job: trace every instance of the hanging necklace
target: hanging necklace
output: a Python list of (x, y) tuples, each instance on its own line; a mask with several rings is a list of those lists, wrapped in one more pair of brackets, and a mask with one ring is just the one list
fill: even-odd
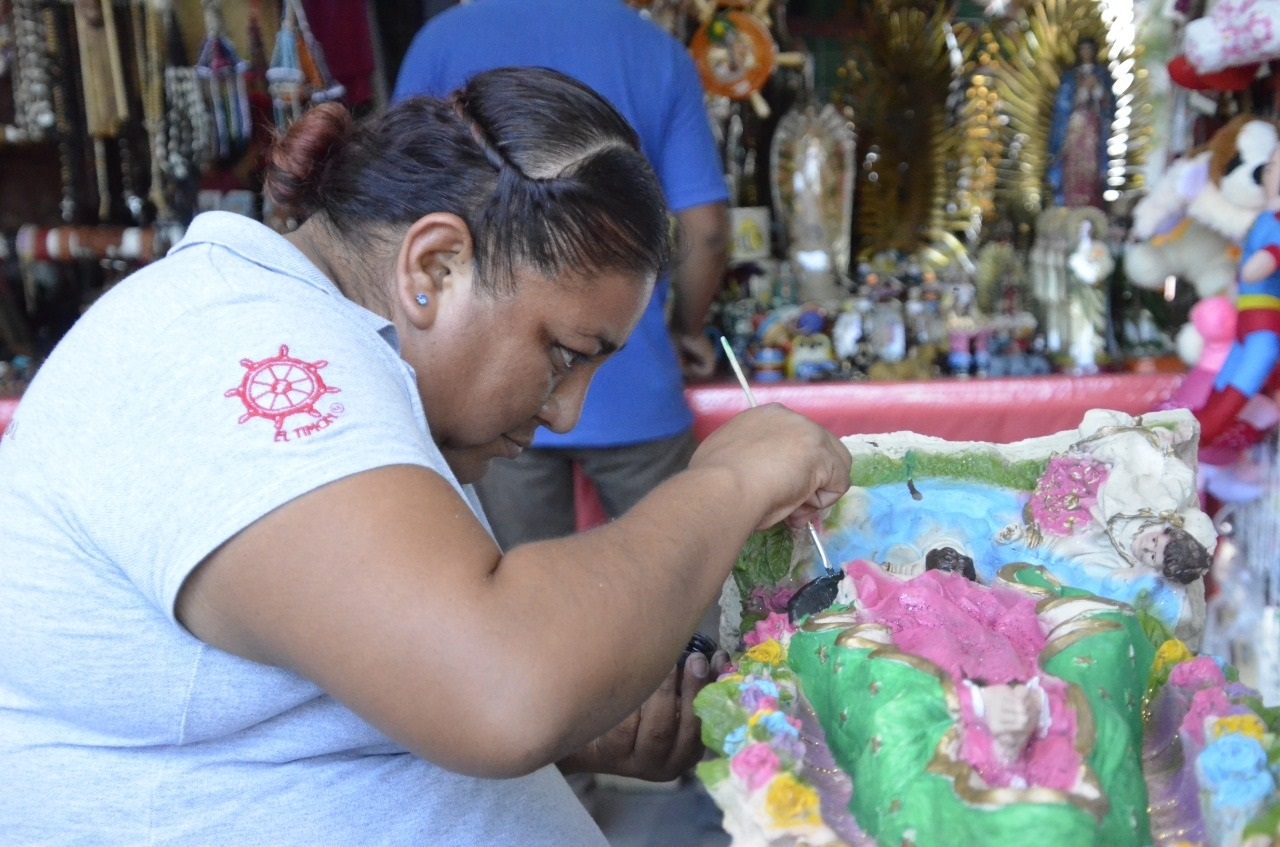
[[(164, 194), (161, 158), (158, 154), (164, 147), (164, 106), (163, 71), (164, 59), (162, 19), (153, 2), (133, 2), (129, 8), (131, 37), (139, 98), (142, 114), (141, 126), (143, 155), (149, 162), (148, 187), (146, 196), (159, 220), (169, 220), (169, 211)], [(132, 188), (136, 172), (133, 166), (131, 149), (121, 141), (122, 173), (130, 183), (125, 188), (125, 201), (135, 222), (141, 222), (145, 205), (142, 194)]]
[(9, 143), (41, 141), (53, 129), (55, 120), (50, 77), (51, 59), (45, 48), (46, 38), (44, 21), (37, 0), (3, 0), (0, 4), (0, 48), (4, 53), (3, 60), (12, 78), (14, 109), (14, 122), (3, 127), (3, 140)]
[[(80, 135), (71, 118), (77, 110), (75, 88), (69, 78), (69, 69), (65, 62), (52, 62), (48, 65), (54, 118), (54, 134), (57, 144), (62, 197), (60, 201), (60, 212), (63, 222), (70, 223), (76, 221), (79, 211), (79, 178), (83, 164), (79, 148)], [(66, 8), (59, 5), (47, 5), (40, 10), (45, 38), (45, 49), (49, 56), (66, 57), (71, 23)]]
[(211, 119), (195, 69), (187, 61), (183, 39), (171, 6), (157, 12), (161, 23), (152, 39), (162, 42), (165, 115), (162, 132), (156, 142), (164, 147), (155, 151), (163, 172), (162, 184), (172, 220), (186, 223), (195, 212), (197, 187), (200, 174), (212, 159)]

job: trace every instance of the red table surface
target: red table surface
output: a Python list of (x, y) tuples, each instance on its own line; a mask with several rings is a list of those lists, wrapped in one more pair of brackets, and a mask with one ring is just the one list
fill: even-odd
[[(778, 402), (804, 415), (840, 436), (906, 430), (951, 440), (1005, 443), (1076, 428), (1087, 409), (1105, 408), (1138, 414), (1149, 411), (1172, 394), (1184, 375), (1177, 373), (1131, 374), (1127, 373), (1077, 377), (1057, 376), (1027, 378), (956, 379), (903, 382), (776, 383), (751, 385), (757, 403)], [(700, 441), (749, 404), (738, 383), (717, 383), (690, 387), (685, 394), (695, 414), (695, 433)]]

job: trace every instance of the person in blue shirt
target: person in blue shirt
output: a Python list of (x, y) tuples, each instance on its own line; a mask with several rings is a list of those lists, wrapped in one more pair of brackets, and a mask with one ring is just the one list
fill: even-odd
[(727, 189), (720, 157), (705, 110), (703, 90), (692, 58), (678, 40), (620, 0), (476, 0), (449, 8), (431, 18), (416, 35), (401, 63), (392, 101), (420, 94), (441, 96), (481, 71), (500, 66), (547, 66), (583, 82), (610, 101), (634, 127), (678, 224), (678, 246), (669, 278), (660, 280), (628, 344), (599, 369), (575, 427), (563, 434), (540, 430), (531, 446), (516, 461), (496, 463), (477, 489), (501, 546), (570, 535), (576, 528), (573, 469), (575, 462), (591, 480), (610, 519), (622, 515), (661, 481), (685, 467), (696, 445), (683, 382), (710, 377), (715, 370), (715, 350), (703, 330), (705, 315), (723, 278), (728, 244)]

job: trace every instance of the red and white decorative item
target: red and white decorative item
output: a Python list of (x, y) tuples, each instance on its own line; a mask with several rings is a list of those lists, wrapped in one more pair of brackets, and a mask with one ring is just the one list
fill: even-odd
[(1208, 15), (1187, 23), (1184, 36), (1184, 50), (1191, 65), (1202, 75), (1242, 66), (1266, 62), (1280, 57), (1280, 3), (1275, 0), (1218, 0)]

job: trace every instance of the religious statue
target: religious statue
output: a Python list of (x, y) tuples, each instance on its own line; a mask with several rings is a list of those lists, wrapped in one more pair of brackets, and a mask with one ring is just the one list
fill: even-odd
[(1072, 372), (1079, 374), (1096, 373), (1099, 369), (1099, 360), (1107, 353), (1109, 279), (1115, 265), (1113, 255), (1094, 227), (1105, 225), (1106, 220), (1096, 213), (1087, 212), (1079, 218), (1077, 229), (1078, 240), (1075, 248), (1067, 258), (1068, 280), (1067, 308), (1071, 335), (1068, 348), (1072, 361)]
[(1089, 206), (1104, 208), (1103, 190), (1108, 168), (1107, 140), (1110, 134), (1115, 105), (1112, 79), (1106, 67), (1097, 61), (1097, 43), (1092, 37), (1083, 37), (1076, 43), (1076, 63), (1064, 72), (1054, 100), (1049, 137), (1050, 162), (1047, 177), (1054, 194), (1054, 204), (1068, 207)]

